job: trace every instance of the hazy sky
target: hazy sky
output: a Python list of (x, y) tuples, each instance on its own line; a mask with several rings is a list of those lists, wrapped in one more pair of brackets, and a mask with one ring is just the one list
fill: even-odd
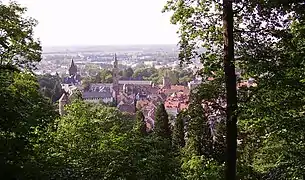
[(107, 45), (130, 44), (177, 44), (178, 40), (178, 36), (176, 33), (178, 27), (170, 24), (169, 19), (170, 15), (161, 13), (162, 8), (167, 0), (18, 0), (16, 1), (28, 8), (28, 15), (38, 20), (39, 24), (35, 30), (35, 36), (41, 40), (43, 46), (81, 45)]

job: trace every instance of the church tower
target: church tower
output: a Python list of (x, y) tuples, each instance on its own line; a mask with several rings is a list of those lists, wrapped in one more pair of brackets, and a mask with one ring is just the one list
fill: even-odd
[(166, 71), (163, 77), (163, 88), (166, 89), (170, 89), (171, 88), (171, 84), (170, 80), (168, 76), (168, 72)]
[(115, 92), (115, 102), (117, 105), (118, 97), (117, 99), (119, 92), (119, 82), (118, 84), (119, 78), (119, 73), (118, 62), (116, 54), (114, 55), (113, 70), (113, 89)]
[(71, 64), (69, 68), (69, 75), (72, 76), (74, 75), (74, 77), (77, 73), (77, 66), (75, 64), (73, 59), (72, 58)]

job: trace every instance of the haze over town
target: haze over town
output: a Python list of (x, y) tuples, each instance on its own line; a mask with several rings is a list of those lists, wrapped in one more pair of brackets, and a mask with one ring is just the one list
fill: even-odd
[[(43, 0), (17, 0), (22, 5), (27, 7), (27, 15), (37, 20), (38, 24), (34, 30), (34, 36), (40, 40), (43, 48), (42, 61), (38, 63), (35, 72), (42, 79), (47, 78), (51, 75), (60, 79), (61, 89), (55, 91), (60, 93), (52, 96), (54, 101), (59, 101), (59, 112), (64, 115), (63, 108), (76, 91), (81, 91), (83, 101), (99, 103), (114, 103), (121, 111), (134, 114), (136, 105), (132, 104), (136, 99), (138, 107), (142, 108), (148, 123), (153, 123), (153, 118), (149, 117), (148, 112), (153, 112), (158, 102), (164, 102), (166, 110), (173, 118), (181, 110), (187, 108), (188, 102), (189, 88), (193, 85), (200, 83), (195, 76), (196, 71), (199, 70), (200, 64), (197, 60), (194, 64), (186, 65), (181, 69), (178, 57), (178, 42), (177, 27), (170, 23), (170, 14), (161, 12), (167, 0), (132, 0), (128, 1), (122, 0), (90, 0), (86, 1), (60, 0), (49, 1)], [(49, 88), (44, 84), (44, 80), (40, 80), (40, 84), (44, 92)], [(147, 127), (153, 128), (152, 124)], [(164, 95), (159, 97), (158, 93)], [(179, 92), (180, 94), (171, 95)]]
[[(162, 8), (166, 2), (166, 0), (80, 0), (17, 0), (18, 3), (28, 8), (27, 15), (36, 19), (39, 23), (35, 30), (35, 37), (40, 39), (43, 47), (56, 46), (105, 45), (110, 45), (151, 44), (177, 44), (178, 40), (178, 36), (175, 32), (179, 29), (169, 23), (170, 13), (161, 13)], [(4, 0), (5, 3), (10, 0)]]

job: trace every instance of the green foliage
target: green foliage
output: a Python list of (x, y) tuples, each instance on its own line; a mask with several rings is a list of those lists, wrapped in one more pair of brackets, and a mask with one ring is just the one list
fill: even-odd
[[(304, 173), (304, 166), (302, 162), (303, 132), (302, 114), (304, 105), (302, 95), (303, 64), (304, 40), (302, 40), (304, 23), (304, 4), (299, 1), (251, 1), (244, 0), (240, 1), (228, 1), (233, 7), (233, 16), (234, 50), (235, 60), (234, 64), (240, 72), (239, 81), (253, 77), (257, 84), (257, 88), (239, 88), (239, 109), (236, 113), (239, 117), (240, 132), (238, 137), (241, 142), (239, 146), (238, 172), (241, 179), (252, 179), (256, 177), (264, 179), (300, 179)], [(223, 4), (212, 0), (194, 1), (169, 0), (163, 11), (173, 11), (171, 22), (179, 25), (180, 45), (180, 52), (179, 57), (181, 61), (189, 63), (194, 59), (200, 59), (204, 67), (200, 72), (205, 81), (209, 76), (215, 78), (212, 84), (219, 84), (207, 94), (204, 90), (204, 100), (211, 100), (210, 95), (224, 99), (233, 97), (224, 96), (224, 84), (225, 80), (223, 70), (223, 63), (224, 51), (233, 46), (223, 49), (225, 41), (223, 35)], [(215, 97), (212, 102), (215, 109), (223, 109), (215, 103)], [(294, 26), (294, 22), (299, 23), (299, 30)]]
[(55, 142), (55, 146), (51, 150), (50, 154), (52, 159), (59, 159), (60, 164), (52, 171), (47, 173), (53, 178), (78, 178), (99, 179), (103, 177), (114, 178), (117, 176), (116, 171), (122, 171), (121, 168), (125, 167), (127, 162), (122, 159), (127, 150), (128, 141), (127, 143), (128, 136), (127, 132), (131, 129), (130, 120), (123, 116), (119, 111), (114, 108), (106, 107), (99, 105), (74, 101), (67, 109), (67, 115), (59, 119), (57, 125), (57, 129), (54, 133), (53, 137)]
[(204, 126), (205, 126), (207, 122), (205, 119), (203, 108), (201, 104), (199, 103), (193, 103), (192, 105), (191, 103), (188, 113), (189, 117), (190, 115), (188, 122), (188, 136), (187, 147), (186, 147), (190, 153), (200, 156), (203, 152), (203, 142), (204, 144), (203, 140)]
[(138, 132), (132, 131), (138, 127), (137, 123), (114, 108), (93, 104), (75, 101), (74, 103), (68, 106), (66, 115), (58, 120), (56, 130), (51, 133), (52, 139), (52, 143), (46, 154), (46, 159), (50, 159), (44, 169), (44, 173), (48, 179), (68, 179), (72, 178), (79, 179), (177, 179), (179, 174), (179, 169), (178, 162), (174, 157), (171, 152), (163, 147), (168, 147), (168, 140), (163, 140), (152, 135), (142, 136), (138, 136)]
[(183, 177), (188, 180), (219, 180), (223, 179), (222, 173), (223, 169), (223, 165), (220, 165), (216, 162), (210, 159), (207, 159), (203, 156), (189, 156), (185, 155), (187, 156), (182, 158), (183, 163), (182, 166), (183, 173)]
[[(14, 3), (7, 5), (0, 4), (0, 30), (4, 32), (0, 39), (1, 60), (0, 85), (0, 159), (1, 177), (8, 179), (163, 179), (223, 179), (225, 134), (226, 97), (222, 67), (223, 45), (221, 14), (222, 5), (213, 1), (191, 1), (171, 0), (166, 8), (174, 11), (172, 22), (181, 25), (180, 31), (181, 39), (180, 44), (181, 52), (178, 58), (189, 63), (193, 58), (199, 58), (204, 66), (200, 73), (203, 78), (204, 83), (192, 92), (190, 105), (187, 111), (179, 114), (176, 120), (172, 140), (169, 119), (163, 104), (157, 106), (154, 133), (147, 134), (143, 113), (138, 112), (135, 120), (131, 117), (103, 104), (94, 104), (82, 102), (76, 95), (72, 104), (68, 105), (64, 116), (58, 117), (53, 105), (42, 94), (48, 97), (54, 102), (59, 96), (59, 77), (47, 75), (38, 77), (38, 84), (36, 77), (24, 69), (33, 69), (35, 62), (40, 60), (40, 46), (32, 37), (32, 32), (36, 22), (31, 19), (22, 17), (25, 10)], [(234, 33), (236, 65), (241, 73), (240, 80), (255, 77), (256, 87), (240, 87), (238, 92), (239, 108), (238, 115), (239, 119), (238, 150), (238, 179), (304, 179), (305, 166), (304, 121), (304, 81), (305, 34), (304, 15), (304, 4), (297, 1), (242, 1), (233, 2), (234, 14)], [(179, 69), (175, 70), (148, 68), (133, 69), (129, 68), (121, 72), (123, 77), (151, 80), (160, 84), (165, 73), (172, 83), (185, 84), (193, 73)], [(91, 82), (97, 82), (112, 83), (112, 72), (108, 70), (100, 70), (96, 67), (87, 67), (95, 77), (87, 80), (87, 85)], [(206, 81), (208, 77), (214, 77), (214, 81)], [(184, 130), (187, 136), (184, 140)], [(289, 14), (290, 18), (284, 19)]]
[(184, 112), (180, 112), (178, 115), (174, 125), (173, 135), (172, 142), (174, 148), (178, 148), (179, 149), (184, 147), (185, 145), (185, 132), (184, 134), (185, 125), (184, 121), (186, 120), (185, 114)]
[(154, 74), (157, 74), (157, 69), (153, 68), (138, 68), (140, 69), (136, 69), (134, 72), (133, 77), (137, 79), (143, 78), (141, 79), (146, 79), (150, 77)]
[(37, 77), (40, 88), (41, 93), (46, 97), (50, 99), (53, 103), (57, 101), (61, 97), (62, 93), (62, 88), (60, 82), (61, 84), (61, 78), (57, 75), (54, 76), (50, 74), (44, 74), (46, 75), (41, 75)]
[(98, 74), (99, 78), (100, 76), (100, 81), (96, 81), (97, 83), (101, 82), (99, 83), (112, 83), (113, 79), (112, 78), (112, 71), (110, 70), (102, 69)]
[[(88, 77), (84, 77), (82, 80), (82, 84), (84, 89), (88, 89), (91, 82), (92, 83), (112, 83), (113, 80), (112, 75), (112, 71), (108, 69), (103, 69), (95, 68), (92, 71), (91, 69), (93, 75), (92, 75)], [(89, 67), (86, 68), (93, 68), (89, 66)]]
[(137, 133), (143, 136), (147, 135), (146, 126), (145, 117), (141, 111), (137, 111), (136, 116), (136, 122), (135, 129), (136, 133)]
[(129, 67), (129, 68), (123, 70), (122, 74), (122, 78), (124, 79), (128, 79), (132, 78), (132, 77), (134, 73), (133, 69)]
[(304, 130), (303, 116), (304, 108), (303, 88), (304, 84), (302, 83), (304, 75), (303, 69), (304, 63), (304, 53), (302, 49), (304, 48), (304, 35), (300, 35), (304, 32), (304, 24), (294, 23), (289, 34), (279, 42), (276, 47), (283, 50), (278, 54), (277, 63), (281, 65), (269, 70), (271, 76), (264, 76), (259, 79), (259, 83), (254, 95), (250, 97), (247, 103), (242, 103), (241, 106), (245, 112), (241, 114), (241, 119), (240, 124), (242, 128), (242, 133), (247, 135), (248, 144), (244, 145), (245, 150), (249, 147), (254, 147), (248, 154), (247, 158), (243, 156), (243, 160), (247, 159), (247, 162), (252, 164), (255, 170), (264, 174), (264, 179), (298, 179), (302, 178), (305, 166), (303, 153), (304, 145), (304, 138), (303, 134)]
[(157, 136), (160, 137), (168, 139), (172, 138), (171, 137), (171, 131), (169, 122), (168, 115), (165, 109), (164, 104), (162, 104), (162, 103), (158, 105), (155, 116), (154, 131)]
[(5, 177), (9, 179), (32, 179), (32, 176), (38, 175), (40, 172), (39, 164), (36, 163), (37, 155), (36, 149), (43, 140), (43, 137), (46, 129), (58, 115), (49, 101), (42, 96), (39, 91), (39, 86), (36, 79), (32, 74), (25, 72), (26, 73), (21, 73), (5, 71), (1, 71), (0, 76), (0, 91), (1, 89), (0, 98), (1, 103), (0, 106), (0, 138), (1, 144), (0, 148), (1, 168), (1, 177)]
[(171, 84), (175, 85), (178, 84), (187, 85), (187, 82), (191, 81), (193, 78), (193, 72), (181, 68), (175, 69), (164, 68), (156, 69), (152, 67), (150, 68), (146, 68), (142, 67), (144, 68), (139, 68), (135, 70), (132, 77), (136, 79), (140, 79), (149, 80), (153, 81), (153, 82), (158, 84), (162, 84), (163, 77), (166, 76), (169, 78)]
[(7, 6), (0, 1), (0, 29), (1, 33), (0, 40), (0, 64), (1, 68), (10, 67), (17, 67), (23, 69), (27, 69), (31, 70), (35, 65), (35, 63), (41, 61), (41, 48), (40, 43), (33, 38), (33, 29), (37, 23), (34, 19), (30, 18), (25, 18), (24, 15), (27, 9), (20, 6), (14, 2), (10, 2)]

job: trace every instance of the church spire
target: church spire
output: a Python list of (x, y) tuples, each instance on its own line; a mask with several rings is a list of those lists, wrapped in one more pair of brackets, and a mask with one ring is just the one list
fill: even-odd
[(71, 63), (69, 70), (69, 75), (71, 76), (72, 75), (76, 75), (77, 73), (77, 66), (75, 64), (73, 59), (72, 58)]
[(169, 72), (167, 71), (165, 71), (163, 78), (163, 88), (170, 89), (171, 85), (169, 77)]
[(114, 56), (113, 69), (113, 89), (115, 92), (115, 98), (114, 96), (116, 104), (118, 103), (117, 100), (119, 92), (119, 81), (118, 83), (119, 79), (118, 75), (119, 71), (118, 66), (118, 62), (117, 57), (115, 52)]
[(115, 52), (114, 57), (113, 69), (114, 68), (118, 68), (118, 62), (117, 57)]

